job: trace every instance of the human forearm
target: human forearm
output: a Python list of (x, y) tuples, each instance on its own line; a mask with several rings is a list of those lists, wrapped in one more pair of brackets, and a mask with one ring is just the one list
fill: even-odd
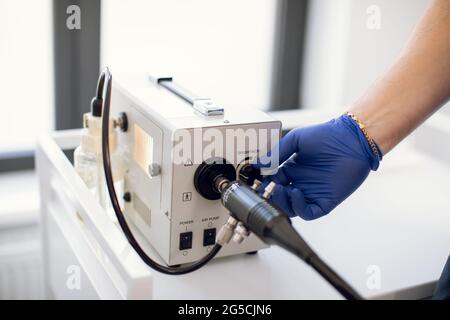
[(430, 5), (415, 30), (408, 44), (399, 58), (386, 74), (379, 79), (368, 91), (364, 96), (354, 103), (350, 111), (356, 115), (366, 126), (367, 131), (376, 142), (384, 154), (388, 152), (450, 98), (450, 0), (434, 0)]

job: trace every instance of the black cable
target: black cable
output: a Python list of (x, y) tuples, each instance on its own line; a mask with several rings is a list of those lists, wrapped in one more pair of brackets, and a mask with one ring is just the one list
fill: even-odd
[(344, 297), (349, 300), (362, 300), (363, 298), (344, 280), (323, 261), (318, 255), (313, 255), (308, 258), (304, 261), (307, 263), (314, 269), (326, 280)]
[(103, 101), (103, 93), (105, 78), (105, 74), (106, 73), (102, 72), (98, 80), (97, 85), (96, 97), (94, 97), (91, 101), (91, 114), (96, 117), (100, 117), (102, 115)]
[(321, 259), (299, 234), (291, 224), (286, 215), (274, 218), (265, 231), (265, 236), (270, 239), (273, 243), (278, 245), (292, 253), (307, 263), (315, 270), (331, 285), (344, 297), (349, 300), (362, 300), (361, 296), (340, 276), (328, 265)]
[(100, 74), (97, 84), (96, 97), (96, 98), (102, 100), (103, 98), (104, 83), (105, 81), (106, 73), (105, 71)]
[[(112, 175), (109, 142), (109, 124), (112, 76), (107, 68), (102, 73), (99, 79), (98, 89), (103, 91), (103, 86), (105, 86), (106, 90), (105, 96), (102, 98), (103, 102), (102, 115), (102, 151), (104, 171), (105, 175), (107, 188), (115, 214), (118, 220), (120, 226), (130, 244), (146, 264), (155, 270), (165, 274), (180, 275), (192, 272), (200, 268), (210, 261), (220, 250), (222, 246), (216, 243), (210, 252), (201, 259), (191, 264), (184, 266), (175, 268), (159, 264), (148, 256), (141, 247), (130, 230), (120, 206), (114, 186), (114, 181)], [(100, 91), (100, 97), (102, 97), (102, 93)], [(97, 97), (99, 96), (99, 92), (97, 92)]]
[(226, 188), (222, 190), (222, 203), (233, 215), (236, 219), (244, 223), (248, 230), (252, 232), (267, 243), (274, 244), (279, 246), (295, 255), (307, 263), (314, 269), (340, 293), (347, 299), (358, 300), (363, 299), (348, 283), (335, 272), (323, 261), (318, 256), (295, 229), (292, 225), (288, 216), (279, 209), (260, 197), (257, 193), (242, 182), (236, 181), (230, 183)]

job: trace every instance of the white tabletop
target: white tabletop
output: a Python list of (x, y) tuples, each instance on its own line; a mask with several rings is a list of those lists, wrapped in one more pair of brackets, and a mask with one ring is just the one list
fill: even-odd
[[(297, 217), (293, 220), (296, 227), (317, 253), (365, 297), (374, 297), (437, 280), (450, 251), (450, 167), (428, 157), (405, 143), (385, 158), (378, 172), (372, 173), (360, 189), (329, 215), (315, 221), (306, 222)], [(155, 299), (327, 299), (341, 298), (339, 294), (308, 266), (295, 257), (277, 247), (272, 247), (252, 256), (246, 255), (215, 259), (199, 271), (183, 276), (168, 276), (153, 272), (153, 295)], [(380, 270), (380, 289), (367, 287), (367, 281), (374, 270)]]

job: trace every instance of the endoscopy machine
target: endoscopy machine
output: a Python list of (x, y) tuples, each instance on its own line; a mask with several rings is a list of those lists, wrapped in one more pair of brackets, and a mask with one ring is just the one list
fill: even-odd
[[(226, 224), (229, 214), (228, 210), (221, 204), (220, 198), (221, 194), (214, 185), (214, 179), (222, 177), (234, 182), (239, 174), (242, 178), (250, 168), (250, 159), (255, 159), (259, 152), (266, 152), (272, 138), (278, 141), (281, 124), (261, 111), (225, 110), (210, 99), (195, 96), (179, 86), (169, 77), (144, 77), (140, 79), (123, 77), (114, 82), (112, 89), (111, 107), (119, 117), (126, 117), (126, 129), (119, 129), (119, 144), (128, 148), (125, 153), (128, 170), (125, 180), (125, 191), (129, 196), (124, 207), (125, 215), (149, 240), (168, 266), (183, 264), (196, 261), (210, 254), (221, 226)], [(252, 233), (245, 241), (232, 241), (216, 254), (222, 256), (255, 251), (268, 246)], [(209, 132), (220, 137), (232, 136), (228, 141), (220, 141), (219, 150), (203, 159), (205, 148), (213, 142), (207, 136)], [(257, 141), (253, 148), (249, 148), (249, 143), (241, 143), (245, 132), (266, 133), (264, 136), (256, 135)], [(241, 225), (236, 229), (246, 234)], [(258, 145), (262, 145), (264, 149), (258, 150)], [(227, 158), (227, 147), (231, 150)]]
[[(96, 126), (98, 143), (101, 148), (101, 164), (111, 209), (115, 214), (116, 223), (110, 221), (76, 175), (60, 179), (52, 179), (70, 166), (61, 154), (52, 159), (48, 155), (56, 152), (57, 144), (47, 140), (41, 141), (37, 153), (44, 220), (52, 222), (43, 230), (44, 246), (58, 243), (55, 249), (44, 251), (44, 260), (63, 261), (71, 267), (70, 261), (75, 261), (74, 268), (57, 268), (47, 271), (46, 277), (61, 284), (72, 276), (76, 276), (76, 264), (91, 265), (94, 274), (110, 275), (122, 290), (118, 295), (133, 298), (138, 291), (143, 298), (151, 282), (148, 268), (143, 268), (142, 261), (156, 271), (171, 275), (187, 274), (201, 268), (215, 257), (252, 253), (274, 244), (288, 250), (311, 266), (347, 299), (360, 299), (360, 295), (320, 259), (291, 225), (289, 218), (269, 201), (275, 186), (272, 182), (259, 191), (264, 172), (253, 164), (264, 157), (278, 143), (282, 124), (261, 111), (240, 109), (226, 109), (208, 98), (195, 96), (176, 83), (171, 76), (121, 75), (114, 79), (107, 68), (99, 78), (97, 93), (92, 102), (90, 122), (85, 120), (85, 128)], [(123, 187), (120, 191), (116, 188), (111, 153), (113, 143), (123, 149), (124, 176)], [(93, 248), (97, 255), (84, 257), (68, 255), (64, 245), (70, 248), (83, 245)], [(211, 147), (212, 136), (229, 138), (210, 154), (206, 149)], [(63, 207), (73, 207), (74, 216), (70, 218), (57, 215)], [(61, 142), (58, 148), (73, 147), (74, 141), (69, 143), (59, 136)], [(87, 276), (100, 287), (107, 280), (97, 279), (92, 274)], [(73, 219), (81, 230), (74, 230), (65, 219)], [(116, 240), (112, 247), (103, 240), (114, 235)], [(52, 233), (52, 224), (66, 230)], [(66, 233), (72, 234), (79, 241), (69, 241)], [(149, 254), (148, 243), (158, 256)], [(87, 225), (96, 232), (83, 232)], [(128, 243), (120, 233), (117, 224), (125, 235)], [(106, 249), (108, 256), (98, 253)], [(258, 132), (248, 138), (246, 133)], [(257, 143), (251, 143), (250, 139), (258, 139)], [(99, 262), (94, 268), (93, 261)], [(53, 286), (50, 291), (58, 290)]]

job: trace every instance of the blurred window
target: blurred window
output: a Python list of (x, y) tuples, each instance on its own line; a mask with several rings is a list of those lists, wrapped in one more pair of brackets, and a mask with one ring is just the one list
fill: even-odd
[(51, 0), (0, 0), (0, 112), (1, 116), (0, 135), (0, 155), (11, 154), (19, 151), (32, 150), (39, 133), (46, 132), (53, 129), (53, 82), (52, 65)]
[(192, 92), (210, 97), (227, 108), (257, 108), (265, 110), (287, 109), (298, 108), (303, 38), (307, 1), (289, 0), (230, 0), (226, 1), (196, 0), (183, 1), (177, 0), (131, 0), (127, 1), (102, 1), (101, 50), (101, 65), (110, 67), (113, 72), (121, 71), (128, 72), (139, 71), (170, 74), (181, 84)]
[(1, 116), (0, 133), (0, 172), (33, 166), (33, 151), (38, 135), (43, 132), (48, 132), (54, 128), (53, 105), (53, 90), (51, 12), (51, 0), (0, 0), (0, 112)]

